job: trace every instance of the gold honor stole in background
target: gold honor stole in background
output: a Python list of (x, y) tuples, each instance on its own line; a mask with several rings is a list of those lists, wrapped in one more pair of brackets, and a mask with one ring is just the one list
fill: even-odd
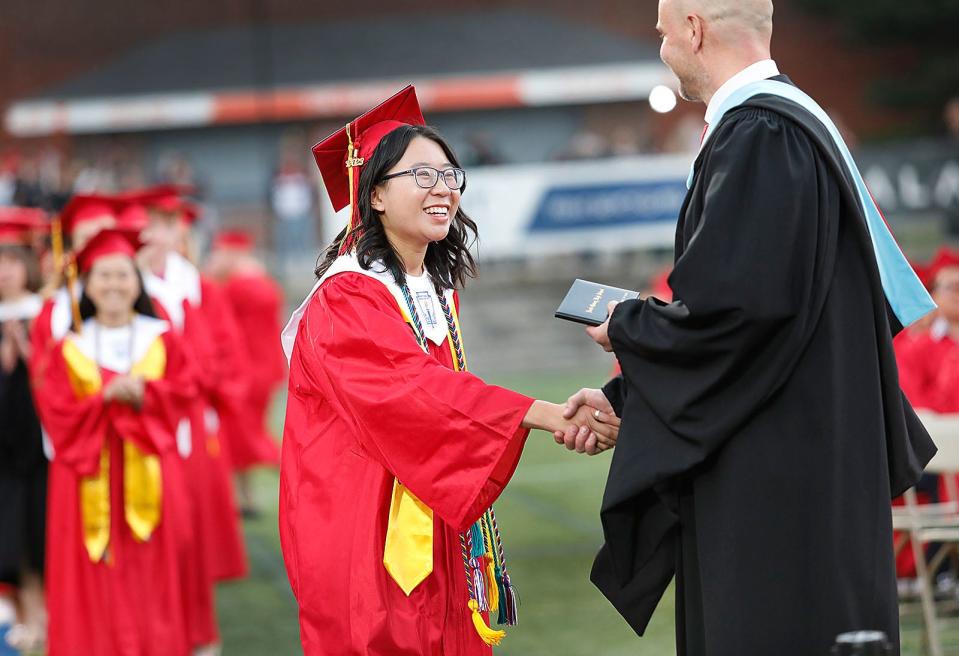
[[(162, 474), (159, 456), (145, 454), (136, 444), (123, 439), (123, 471), (124, 513), (127, 524), (136, 540), (146, 542), (160, 522), (162, 499)], [(95, 474), (82, 477), (80, 483), (80, 506), (85, 546), (92, 562), (100, 562), (104, 558), (110, 538), (110, 446), (106, 442), (101, 450), (99, 471)], [(63, 352), (71, 385), (78, 399), (90, 397), (102, 390), (102, 379), (98, 364), (81, 352), (80, 348), (69, 338), (63, 342)], [(133, 365), (129, 374), (142, 376), (147, 381), (157, 380), (164, 375), (166, 367), (166, 353), (162, 338), (157, 336), (142, 359)]]

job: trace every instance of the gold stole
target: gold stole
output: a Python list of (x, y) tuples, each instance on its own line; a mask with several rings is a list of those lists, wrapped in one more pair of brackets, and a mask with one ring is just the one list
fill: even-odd
[[(146, 542), (160, 522), (162, 499), (162, 475), (159, 457), (145, 453), (131, 441), (123, 440), (124, 479), (123, 484), (125, 520), (136, 540)], [(104, 558), (110, 538), (110, 455), (109, 444), (105, 443), (101, 452), (98, 473), (81, 478), (79, 487), (84, 543), (91, 561), (100, 562)], [(78, 399), (86, 398), (99, 392), (103, 386), (98, 364), (88, 357), (68, 337), (63, 344), (63, 352), (71, 385)], [(162, 338), (157, 337), (141, 360), (133, 365), (130, 374), (143, 376), (146, 381), (157, 380), (164, 375), (166, 367), (166, 352)]]
[[(388, 572), (407, 596), (433, 571), (433, 511), (398, 480), (394, 479), (383, 561)], [(455, 371), (460, 371), (459, 362), (450, 337), (446, 340), (450, 348)], [(451, 303), (450, 308), (458, 334), (462, 338), (455, 303)], [(413, 323), (407, 312), (401, 307), (404, 318), (413, 328)]]

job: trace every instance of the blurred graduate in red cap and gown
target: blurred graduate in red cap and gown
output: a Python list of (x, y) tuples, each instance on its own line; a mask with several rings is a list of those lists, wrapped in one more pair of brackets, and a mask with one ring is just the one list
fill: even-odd
[(148, 210), (148, 227), (142, 232), (145, 244), (138, 257), (146, 288), (164, 307), (176, 332), (182, 336), (196, 365), (198, 390), (191, 404), (188, 419), (180, 427), (178, 436), (187, 465), (194, 502), (193, 520), (202, 554), (202, 563), (192, 584), (196, 623), (190, 626), (193, 644), (211, 644), (219, 639), (215, 624), (215, 609), (211, 583), (245, 577), (248, 567), (231, 477), (228, 455), (223, 447), (221, 418), (228, 414), (223, 400), (224, 390), (230, 390), (237, 372), (229, 370), (229, 342), (223, 344), (218, 334), (220, 324), (231, 321), (232, 317), (212, 285), (202, 279), (196, 267), (179, 251), (190, 223), (196, 219), (195, 208), (180, 198), (181, 189), (163, 186), (139, 191), (139, 200)]
[(38, 410), (57, 454), (50, 465), (47, 556), (47, 589), (50, 618), (48, 656), (83, 654), (93, 656), (167, 656), (190, 654), (182, 613), (183, 597), (177, 560), (184, 556), (182, 536), (189, 531), (185, 469), (176, 451), (176, 429), (194, 394), (193, 376), (181, 342), (165, 320), (157, 319), (133, 260), (138, 246), (136, 232), (104, 229), (87, 241), (76, 257), (83, 284), (79, 323), (53, 348), (45, 369), (36, 382), (35, 394)]

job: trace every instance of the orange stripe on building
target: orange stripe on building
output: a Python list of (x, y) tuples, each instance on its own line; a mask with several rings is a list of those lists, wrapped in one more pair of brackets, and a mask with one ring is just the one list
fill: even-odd
[(515, 75), (508, 75), (436, 82), (428, 82), (417, 87), (424, 109), (436, 111), (446, 111), (470, 109), (485, 109), (518, 107), (524, 104), (520, 91), (519, 77)]

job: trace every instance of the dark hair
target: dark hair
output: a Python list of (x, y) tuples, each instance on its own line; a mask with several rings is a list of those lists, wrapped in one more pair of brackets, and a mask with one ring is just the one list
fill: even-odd
[(29, 247), (12, 244), (0, 245), (0, 255), (11, 257), (17, 260), (24, 266), (26, 273), (26, 282), (25, 286), (28, 291), (34, 293), (40, 289), (42, 282), (39, 261), (35, 253)]
[[(452, 148), (433, 127), (406, 125), (391, 132), (382, 139), (363, 168), (359, 180), (358, 202), (360, 235), (356, 244), (357, 257), (361, 267), (368, 270), (376, 260), (382, 261), (398, 285), (406, 284), (406, 274), (398, 255), (388, 239), (378, 212), (371, 207), (371, 194), (387, 172), (401, 160), (413, 139), (418, 136), (432, 140), (442, 148), (449, 162), (456, 167), (460, 167)], [(451, 222), (449, 232), (443, 240), (431, 243), (427, 249), (424, 266), (439, 294), (444, 290), (463, 287), (467, 279), (476, 276), (476, 263), (469, 249), (478, 236), (476, 223), (459, 206)], [(319, 256), (315, 273), (318, 279), (328, 270), (337, 256), (346, 234), (345, 228)]]
[[(141, 274), (134, 264), (134, 267), (139, 286), (140, 292), (133, 305), (133, 309), (136, 313), (150, 317), (157, 318), (157, 314), (151, 299), (146, 292)], [(89, 273), (82, 275), (82, 280), (84, 284), (83, 291), (79, 300), (79, 309), (81, 321), (86, 321), (87, 319), (96, 315), (96, 306), (86, 293), (86, 286)]]

